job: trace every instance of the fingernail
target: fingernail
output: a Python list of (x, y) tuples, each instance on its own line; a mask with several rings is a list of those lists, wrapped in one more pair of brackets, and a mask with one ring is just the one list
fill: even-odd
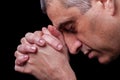
[(41, 29), (44, 31), (48, 30), (44, 27)]
[(24, 60), (27, 60), (28, 59), (28, 55), (25, 55), (24, 58)]
[(24, 58), (28, 58), (28, 55), (25, 55)]
[(61, 50), (63, 47), (63, 45), (59, 44), (57, 47), (58, 50)]
[(40, 45), (44, 45), (45, 43), (45, 41), (41, 39), (40, 40), (39, 39)]
[(32, 50), (36, 50), (36, 47), (32, 46), (31, 48)]

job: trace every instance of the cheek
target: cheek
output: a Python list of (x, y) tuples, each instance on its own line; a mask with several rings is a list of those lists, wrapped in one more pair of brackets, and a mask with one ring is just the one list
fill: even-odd
[(103, 24), (105, 25), (101, 24), (103, 23), (99, 24), (94, 21), (91, 21), (90, 23), (90, 20), (88, 24), (88, 21), (86, 20), (87, 23), (85, 25), (85, 22), (79, 23), (81, 24), (77, 29), (77, 33), (78, 31), (77, 36), (82, 42), (87, 44), (93, 48), (95, 49), (102, 50), (112, 50), (112, 48), (115, 48), (119, 46), (115, 43), (120, 40), (116, 35), (118, 35), (118, 32), (116, 32), (116, 29), (112, 27), (109, 26), (109, 28), (107, 27), (108, 25)]

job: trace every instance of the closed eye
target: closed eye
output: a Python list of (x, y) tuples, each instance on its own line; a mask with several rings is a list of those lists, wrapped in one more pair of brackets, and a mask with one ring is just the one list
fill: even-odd
[(64, 27), (64, 30), (67, 32), (72, 32), (73, 34), (74, 30), (74, 25), (72, 23), (67, 25)]
[(62, 32), (75, 33), (76, 33), (75, 28), (75, 23), (73, 21), (69, 21), (60, 25), (59, 30)]

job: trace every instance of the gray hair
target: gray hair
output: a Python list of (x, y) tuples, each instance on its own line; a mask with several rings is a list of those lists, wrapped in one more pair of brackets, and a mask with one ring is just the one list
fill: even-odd
[(42, 13), (46, 13), (46, 7), (45, 0), (40, 0), (40, 2), (41, 10), (44, 12)]
[(70, 7), (74, 7), (74, 6), (79, 8), (82, 13), (84, 13), (89, 10), (90, 7), (91, 9), (91, 4), (90, 0), (63, 0), (65, 7), (69, 8)]
[[(82, 13), (84, 13), (88, 11), (89, 9), (90, 7), (91, 9), (91, 1), (89, 0), (60, 0), (60, 1), (66, 8), (73, 7), (75, 6), (79, 8)], [(46, 13), (46, 8), (47, 10), (48, 4), (52, 1), (54, 0), (40, 0), (41, 8), (44, 13)]]

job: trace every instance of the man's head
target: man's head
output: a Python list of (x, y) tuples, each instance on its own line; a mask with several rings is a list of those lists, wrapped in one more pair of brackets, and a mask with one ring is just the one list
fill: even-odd
[[(87, 54), (89, 58), (97, 58), (100, 63), (107, 63), (117, 58), (120, 54), (120, 30), (119, 32), (120, 28), (120, 14), (118, 9), (120, 8), (120, 1), (118, 0), (45, 0), (45, 3), (44, 3), (46, 7), (44, 7), (48, 16), (52, 22), (54, 26), (56, 26), (62, 33), (64, 37), (66, 44), (68, 47), (71, 54), (76, 54), (80, 49), (86, 56)], [(81, 44), (82, 42), (82, 46)]]

